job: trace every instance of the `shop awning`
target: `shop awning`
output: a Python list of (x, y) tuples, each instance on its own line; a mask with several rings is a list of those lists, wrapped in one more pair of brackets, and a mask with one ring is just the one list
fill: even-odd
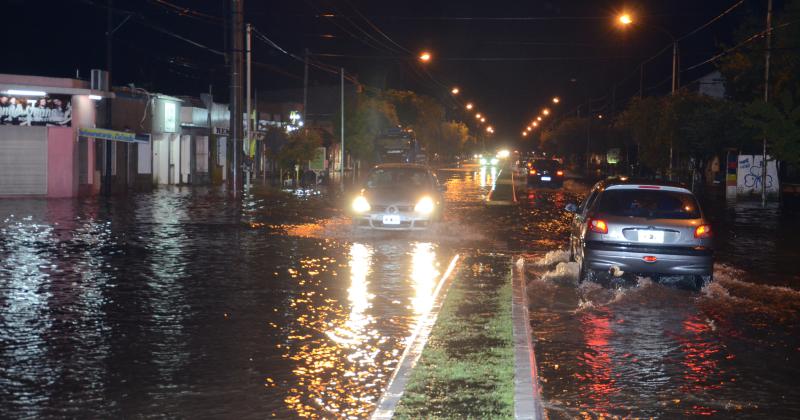
[(116, 141), (130, 143), (150, 143), (150, 134), (141, 134), (98, 128), (80, 128), (78, 132), (78, 136), (89, 137), (104, 140)]

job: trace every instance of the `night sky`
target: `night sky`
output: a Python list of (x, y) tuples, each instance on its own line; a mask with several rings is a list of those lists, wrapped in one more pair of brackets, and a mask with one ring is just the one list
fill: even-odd
[[(520, 129), (556, 94), (563, 99), (555, 114), (564, 116), (587, 98), (607, 98), (593, 103), (597, 112), (609, 111), (612, 85), (620, 82), (616, 98), (617, 108), (638, 91), (638, 64), (672, 42), (656, 25), (679, 37), (695, 29), (735, 4), (736, 0), (614, 1), (416, 1), (312, 0), (272, 1), (245, 0), (245, 22), (252, 22), (258, 30), (287, 51), (301, 56), (307, 47), (319, 62), (336, 67), (343, 66), (363, 83), (380, 88), (411, 89), (437, 97), (455, 106), (448, 97), (450, 85), (462, 88), (461, 101), (473, 101), (479, 111), (487, 113), (499, 136), (518, 137)], [(173, 95), (197, 95), (213, 84), (216, 97), (227, 96), (227, 73), (223, 56), (175, 38), (179, 35), (217, 51), (224, 51), (223, 0), (116, 0), (115, 24), (123, 22), (126, 10), (135, 13), (114, 33), (114, 85), (133, 84)], [(90, 69), (105, 67), (105, 0), (24, 1), (6, 0), (3, 20), (7, 36), (2, 49), (0, 72), (71, 77), (79, 71), (82, 78), (88, 78)], [(254, 85), (260, 90), (302, 86), (303, 64), (260, 41), (254, 41)], [(748, 10), (747, 4), (680, 43), (683, 70), (718, 53), (720, 43), (730, 43), (733, 31)], [(668, 92), (671, 56), (668, 51), (647, 64), (645, 85), (651, 95)], [(613, 25), (616, 12), (630, 9), (642, 25), (622, 31)], [(334, 84), (338, 77), (313, 68), (310, 77), (312, 84)], [(684, 85), (715, 69), (710, 64), (681, 74)], [(425, 48), (433, 52), (434, 60), (422, 68), (414, 57)], [(191, 12), (177, 13), (182, 7), (191, 7)]]

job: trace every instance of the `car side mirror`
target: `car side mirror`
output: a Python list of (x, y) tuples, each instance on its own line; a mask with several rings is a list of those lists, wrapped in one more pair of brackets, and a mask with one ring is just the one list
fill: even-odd
[(565, 206), (565, 210), (568, 212), (573, 213), (577, 213), (578, 211), (578, 207), (577, 205), (573, 203), (570, 203)]

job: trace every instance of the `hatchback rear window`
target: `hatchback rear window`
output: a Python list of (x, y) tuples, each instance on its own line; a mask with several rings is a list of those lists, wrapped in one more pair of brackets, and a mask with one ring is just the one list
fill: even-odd
[(700, 211), (696, 199), (690, 194), (671, 191), (655, 190), (625, 189), (623, 190), (607, 190), (602, 194), (595, 207), (598, 212), (614, 216), (621, 216), (674, 219), (696, 219), (701, 217)]
[(559, 163), (554, 160), (536, 160), (532, 162), (532, 167), (541, 170), (547, 170), (551, 171), (555, 170), (559, 167)]

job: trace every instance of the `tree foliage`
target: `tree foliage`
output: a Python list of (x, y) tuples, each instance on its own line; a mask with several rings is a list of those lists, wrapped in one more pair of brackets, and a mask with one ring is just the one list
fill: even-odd
[(290, 168), (296, 164), (302, 164), (313, 158), (316, 149), (322, 145), (321, 136), (319, 132), (313, 129), (303, 128), (291, 132), (287, 137), (286, 141), (280, 149), (277, 155), (277, 159), (281, 167), (286, 168)]
[(445, 110), (434, 98), (409, 91), (388, 90), (385, 97), (394, 105), (397, 111), (398, 121), (402, 126), (413, 129), (420, 144), (429, 151), (442, 153), (447, 150), (441, 143), (442, 133), (442, 123), (445, 119)]
[[(356, 97), (354, 101), (345, 104), (345, 148), (357, 160), (369, 160), (373, 158), (375, 139), (380, 132), (390, 127), (395, 127), (398, 123), (397, 112), (393, 103), (378, 95), (361, 94)], [(340, 118), (336, 118), (335, 129), (338, 134)]]

